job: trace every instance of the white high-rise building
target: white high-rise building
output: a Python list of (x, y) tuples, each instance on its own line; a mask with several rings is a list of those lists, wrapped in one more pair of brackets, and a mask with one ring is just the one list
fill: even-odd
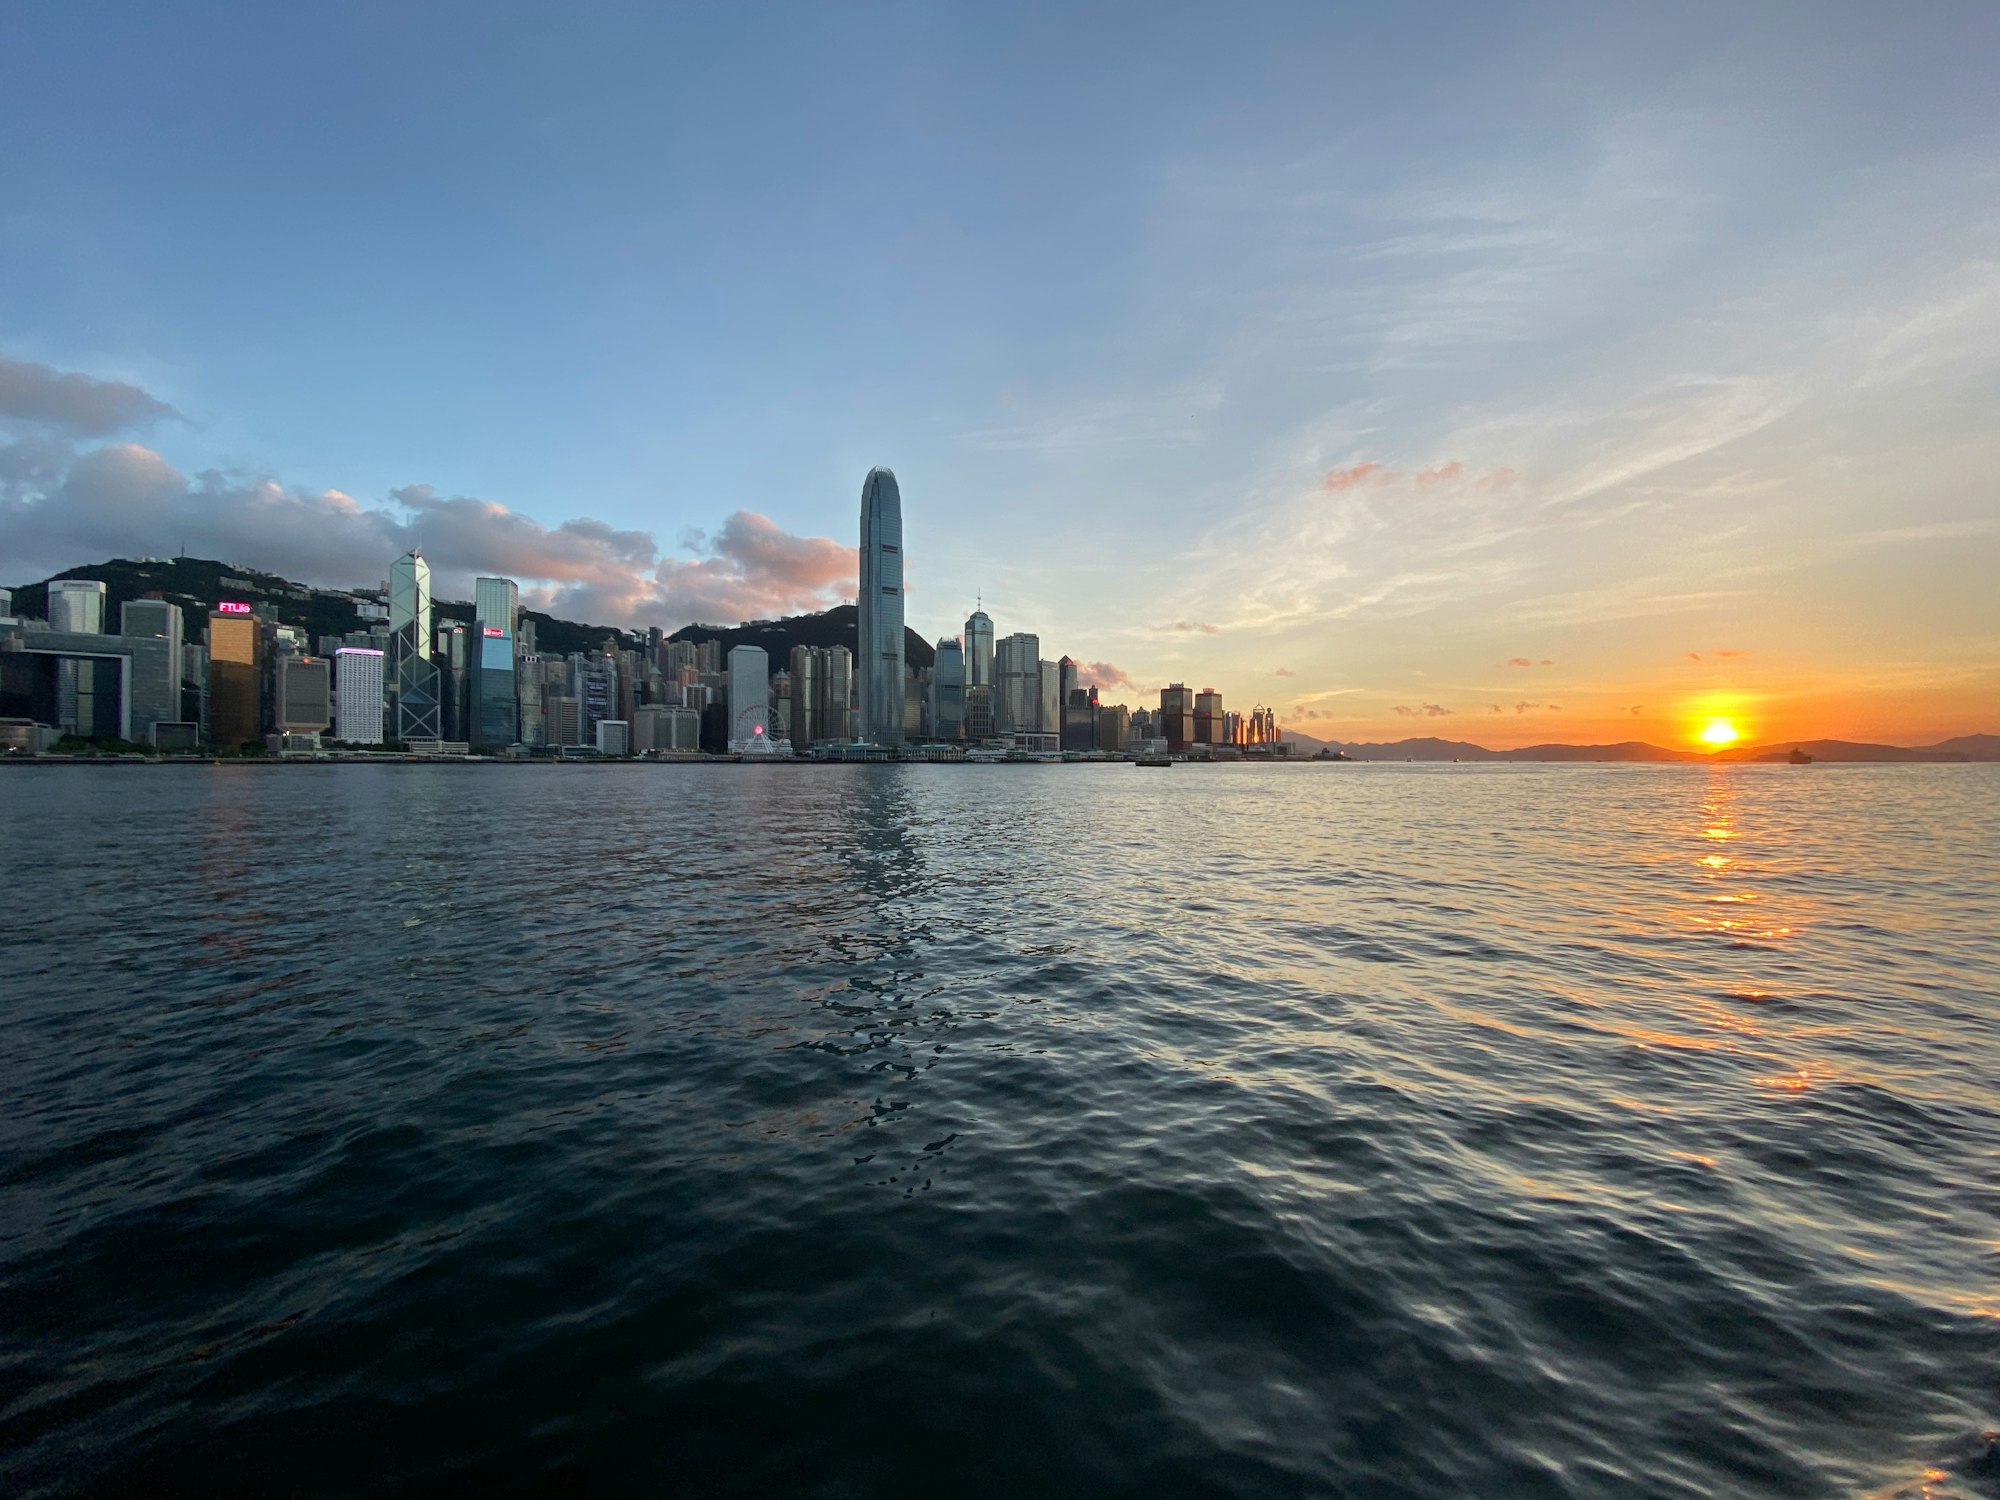
[(335, 738), (358, 744), (379, 744), (383, 742), (385, 656), (383, 651), (369, 648), (345, 647), (335, 652), (336, 673)]
[(859, 693), (860, 736), (863, 740), (894, 747), (904, 740), (905, 660), (902, 531), (899, 490), (892, 470), (872, 468), (864, 484), (861, 511), (857, 659), (855, 664)]
[(791, 754), (790, 741), (774, 736), (771, 728), (770, 679), (767, 653), (761, 647), (738, 645), (730, 649), (727, 662), (727, 706), (730, 724), (729, 749), (735, 753), (758, 754)]
[(103, 633), (107, 585), (101, 581), (60, 579), (51, 581), (47, 587), (47, 619), (51, 631), (96, 634)]

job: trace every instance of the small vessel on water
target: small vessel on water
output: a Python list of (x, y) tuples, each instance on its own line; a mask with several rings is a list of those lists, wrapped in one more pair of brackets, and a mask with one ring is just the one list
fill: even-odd
[(1140, 767), (1169, 767), (1172, 763), (1171, 756), (1140, 756), (1135, 760), (1135, 764)]
[(1787, 758), (1789, 764), (1800, 765), (1810, 764), (1814, 762), (1814, 757), (1795, 745), (1790, 752)]

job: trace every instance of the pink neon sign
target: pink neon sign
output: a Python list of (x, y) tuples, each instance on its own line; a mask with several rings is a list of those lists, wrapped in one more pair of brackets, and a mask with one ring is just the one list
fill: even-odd
[(233, 615), (248, 615), (252, 613), (253, 606), (249, 603), (224, 601), (218, 603), (216, 607), (218, 613)]

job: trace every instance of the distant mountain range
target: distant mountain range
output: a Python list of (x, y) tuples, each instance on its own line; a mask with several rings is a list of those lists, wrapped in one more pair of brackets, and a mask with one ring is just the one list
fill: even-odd
[[(379, 585), (340, 590), (301, 585), (283, 577), (223, 561), (182, 557), (171, 559), (119, 559), (68, 569), (47, 579), (13, 588), (13, 608), (18, 615), (46, 619), (47, 584), (57, 578), (92, 579), (107, 584), (106, 628), (116, 631), (121, 604), (154, 591), (188, 611), (190, 639), (199, 639), (197, 622), (221, 599), (253, 602), (262, 616), (303, 630), (312, 641), (357, 630), (356, 602), (383, 600)], [(825, 612), (732, 626), (689, 625), (671, 633), (670, 639), (721, 641), (725, 652), (736, 644), (762, 645), (770, 655), (772, 671), (784, 670), (794, 645), (858, 647), (857, 607), (845, 604)], [(555, 656), (601, 649), (609, 639), (620, 649), (635, 649), (644, 642), (644, 633), (559, 619), (539, 611), (523, 609), (522, 615), (535, 623), (538, 650)], [(433, 600), (436, 620), (472, 622), (475, 608), (470, 601)], [(935, 646), (906, 628), (906, 658), (919, 669), (932, 665)]]
[(1837, 763), (1874, 763), (2000, 761), (2000, 735), (1978, 734), (1955, 737), (1934, 745), (1914, 748), (1826, 739), (1783, 742), (1711, 752), (1677, 750), (1634, 740), (1601, 745), (1544, 744), (1497, 751), (1469, 742), (1420, 737), (1385, 743), (1327, 741), (1286, 729), (1284, 737), (1315, 753), (1322, 747), (1340, 751), (1357, 760), (1468, 761), (1727, 762), (1784, 761), (1796, 749), (1818, 761)]

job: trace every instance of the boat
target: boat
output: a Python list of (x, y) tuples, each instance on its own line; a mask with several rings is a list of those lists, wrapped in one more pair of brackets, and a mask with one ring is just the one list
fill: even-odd
[(1140, 767), (1169, 767), (1172, 763), (1171, 756), (1141, 756), (1135, 759), (1135, 764)]
[(1790, 752), (1787, 758), (1789, 764), (1800, 765), (1810, 764), (1814, 762), (1814, 757), (1795, 746)]

